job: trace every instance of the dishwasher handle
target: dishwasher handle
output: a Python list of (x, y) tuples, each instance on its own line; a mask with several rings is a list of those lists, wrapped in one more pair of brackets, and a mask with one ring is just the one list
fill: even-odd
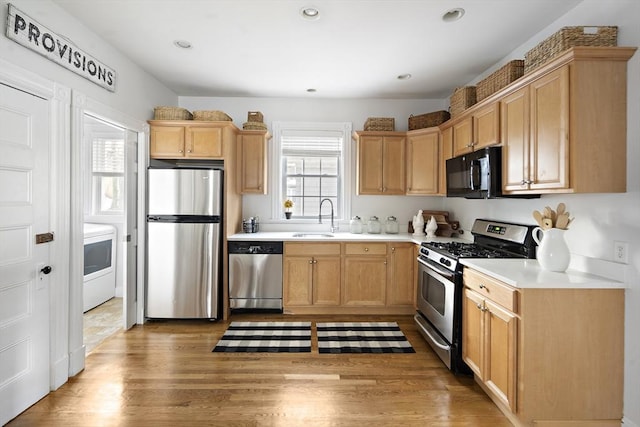
[(231, 254), (283, 254), (283, 241), (228, 241), (228, 253)]

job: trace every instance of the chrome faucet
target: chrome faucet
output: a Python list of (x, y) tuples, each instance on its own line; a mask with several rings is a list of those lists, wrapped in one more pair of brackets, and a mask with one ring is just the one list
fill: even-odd
[(322, 206), (325, 201), (329, 201), (331, 208), (331, 233), (335, 232), (336, 228), (334, 225), (334, 207), (332, 201), (328, 198), (323, 198), (320, 203), (319, 214), (319, 223), (322, 224)]

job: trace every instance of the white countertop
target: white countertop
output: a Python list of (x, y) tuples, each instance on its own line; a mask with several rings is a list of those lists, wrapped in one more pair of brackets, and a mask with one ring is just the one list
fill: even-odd
[[(359, 234), (355, 234), (347, 232), (339, 232), (333, 233), (312, 231), (314, 232), (294, 231), (278, 232), (236, 233), (226, 239), (230, 241), (316, 241), (324, 242), (341, 241), (371, 241), (394, 242), (412, 242), (418, 244), (424, 241), (437, 241), (441, 242), (458, 241), (464, 241), (463, 237), (440, 237), (428, 238), (425, 236), (417, 236), (408, 233), (388, 234), (384, 233), (378, 234), (371, 234), (365, 233)], [(300, 237), (293, 237), (293, 234), (306, 233), (308, 236)], [(322, 237), (321, 234), (330, 234), (334, 237)]]
[(537, 260), (533, 259), (474, 259), (469, 258), (460, 260), (463, 265), (474, 269), (517, 288), (541, 288), (610, 289), (624, 289), (626, 284), (618, 281), (570, 269), (562, 273), (546, 271), (541, 268)]

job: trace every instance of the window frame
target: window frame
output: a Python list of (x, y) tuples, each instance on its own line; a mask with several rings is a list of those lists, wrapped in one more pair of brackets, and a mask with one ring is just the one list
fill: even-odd
[[(273, 122), (272, 127), (274, 139), (271, 162), (274, 166), (273, 170), (276, 171), (271, 182), (272, 206), (271, 218), (275, 221), (285, 221), (283, 203), (286, 198), (285, 190), (287, 185), (284, 181), (286, 173), (286, 166), (283, 161), (282, 150), (282, 135), (288, 132), (299, 132), (307, 134), (316, 131), (320, 134), (340, 132), (342, 139), (342, 155), (338, 165), (338, 206), (334, 212), (335, 221), (345, 220), (351, 210), (351, 174), (349, 173), (351, 164), (351, 148), (352, 122)], [(305, 217), (296, 219), (295, 221), (316, 223), (318, 218)]]

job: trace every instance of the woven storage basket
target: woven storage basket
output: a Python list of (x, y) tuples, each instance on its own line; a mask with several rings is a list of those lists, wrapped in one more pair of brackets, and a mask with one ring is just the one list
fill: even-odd
[(395, 118), (370, 117), (366, 121), (364, 125), (364, 131), (395, 131)]
[(257, 111), (249, 111), (248, 113), (248, 117), (247, 121), (250, 122), (263, 122), (263, 115), (261, 112)]
[(199, 110), (197, 111), (193, 111), (193, 120), (208, 121), (232, 121), (232, 118), (225, 113), (221, 111), (215, 110)]
[(575, 27), (564, 27), (540, 43), (525, 54), (525, 67), (524, 72), (528, 73), (544, 63), (557, 56), (562, 52), (574, 46), (617, 46), (617, 32), (618, 28), (615, 26), (577, 26)]
[(413, 130), (427, 128), (437, 126), (450, 119), (450, 113), (446, 111), (442, 110), (438, 111), (419, 115), (411, 115), (408, 120), (408, 129)]
[(163, 106), (159, 106), (154, 108), (154, 120), (190, 120), (193, 118), (192, 113), (187, 110), (183, 108), (177, 107)]
[(243, 129), (246, 130), (267, 130), (267, 126), (265, 123), (254, 121), (248, 121), (243, 124)]
[(476, 86), (467, 86), (463, 87), (456, 88), (450, 98), (450, 113), (452, 117), (463, 112), (463, 111), (476, 103)]
[(512, 60), (484, 79), (477, 83), (476, 88), (476, 100), (478, 102), (510, 84), (511, 83), (524, 75), (524, 60)]

